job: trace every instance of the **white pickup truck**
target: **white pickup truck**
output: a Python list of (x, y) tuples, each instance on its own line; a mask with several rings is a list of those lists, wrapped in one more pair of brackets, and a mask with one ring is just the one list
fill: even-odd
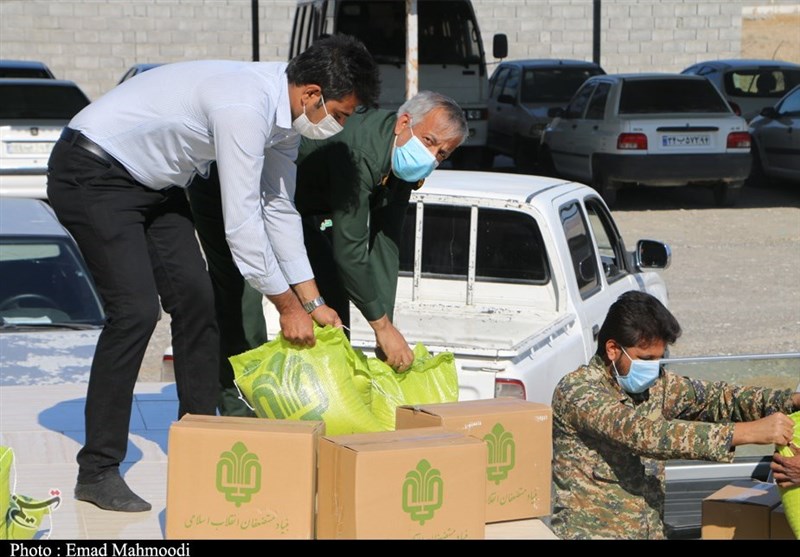
[[(394, 321), (411, 345), (421, 341), (431, 352), (449, 351), (456, 355), (461, 400), (513, 396), (550, 404), (553, 389), (562, 376), (587, 362), (596, 349), (596, 336), (610, 306), (620, 294), (631, 289), (647, 291), (667, 304), (667, 292), (663, 279), (650, 269), (664, 269), (670, 264), (670, 250), (664, 243), (640, 239), (634, 252), (627, 251), (611, 214), (597, 192), (582, 184), (556, 179), (514, 174), (436, 170), (412, 196), (401, 247), (401, 267)], [(369, 352), (374, 346), (374, 333), (356, 309), (352, 308), (352, 344)]]

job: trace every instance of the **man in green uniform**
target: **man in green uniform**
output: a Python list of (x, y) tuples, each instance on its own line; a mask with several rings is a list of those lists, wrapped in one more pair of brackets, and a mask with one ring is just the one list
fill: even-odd
[(731, 462), (736, 446), (746, 444), (787, 444), (792, 438), (793, 422), (786, 414), (800, 408), (800, 393), (708, 382), (675, 375), (658, 365), (668, 345), (676, 341), (682, 330), (673, 315), (653, 296), (637, 291), (624, 293), (611, 307), (599, 333), (597, 353), (588, 364), (563, 377), (553, 395), (553, 477), (555, 494), (551, 525), (555, 533), (563, 538), (664, 539), (665, 460), (689, 459)]
[(300, 145), (295, 203), (302, 217), (306, 248), (320, 292), (327, 304), (337, 312), (345, 325), (349, 327), (349, 303), (350, 299), (374, 329), (378, 354), (398, 371), (406, 371), (413, 361), (413, 353), (402, 335), (392, 323), (399, 266), (399, 247), (402, 228), (412, 189), (416, 189), (441, 161), (448, 157), (467, 137), (468, 127), (461, 108), (448, 97), (428, 91), (422, 91), (402, 105), (396, 113), (379, 109), (369, 109), (351, 116), (340, 135), (324, 140), (303, 140)]

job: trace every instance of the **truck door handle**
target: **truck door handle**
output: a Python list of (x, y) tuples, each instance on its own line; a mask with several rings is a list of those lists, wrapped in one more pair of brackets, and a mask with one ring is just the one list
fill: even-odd
[(598, 337), (599, 333), (599, 325), (597, 324), (595, 324), (592, 328), (593, 339), (596, 341)]

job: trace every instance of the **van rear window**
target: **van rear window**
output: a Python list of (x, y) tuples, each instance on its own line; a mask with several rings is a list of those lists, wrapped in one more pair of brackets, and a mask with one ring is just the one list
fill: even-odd
[(731, 113), (730, 109), (717, 90), (708, 80), (690, 79), (660, 79), (643, 79), (625, 80), (622, 85), (619, 107), (619, 114), (697, 113)]

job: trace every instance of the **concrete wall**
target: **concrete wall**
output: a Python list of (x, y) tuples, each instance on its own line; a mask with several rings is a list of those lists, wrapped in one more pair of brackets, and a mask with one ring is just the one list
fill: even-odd
[[(136, 62), (164, 62), (209, 58), (250, 60), (252, 55), (250, 0), (0, 0), (0, 58), (43, 60), (58, 76), (75, 81), (94, 99), (114, 86), (126, 69)], [(607, 72), (640, 71), (679, 71), (697, 60), (740, 56), (743, 12), (748, 18), (767, 7), (800, 13), (800, 3), (784, 0), (603, 0), (601, 62)], [(473, 0), (487, 51), (491, 55), (492, 34), (502, 31), (509, 36), (510, 58), (539, 57), (592, 58), (592, 0)], [(260, 56), (262, 60), (286, 60), (295, 0), (260, 0)]]

